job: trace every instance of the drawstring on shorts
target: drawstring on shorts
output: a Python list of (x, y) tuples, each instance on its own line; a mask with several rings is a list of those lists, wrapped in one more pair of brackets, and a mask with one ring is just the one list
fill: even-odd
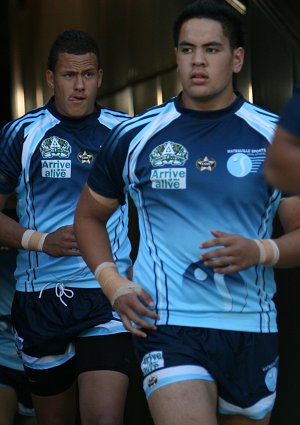
[[(74, 293), (70, 288), (66, 288), (63, 283), (57, 283), (55, 287), (55, 293), (56, 295), (65, 306), (67, 306), (67, 303), (61, 298), (64, 296), (66, 296), (68, 298), (73, 298), (74, 294)], [(42, 296), (43, 290), (48, 286), (52, 284), (52, 283), (48, 282), (50, 283), (46, 283), (42, 288), (39, 294), (39, 298), (43, 297)]]

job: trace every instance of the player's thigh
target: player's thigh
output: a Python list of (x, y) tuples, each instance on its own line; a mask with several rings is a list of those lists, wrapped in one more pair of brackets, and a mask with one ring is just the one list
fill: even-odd
[(76, 401), (77, 387), (75, 382), (73, 385), (66, 390), (58, 394), (54, 395), (43, 396), (32, 394), (32, 398), (36, 413), (38, 423), (45, 425), (75, 425), (76, 409)]
[(199, 418), (201, 418), (201, 425), (217, 425), (216, 413), (217, 395), (217, 390), (216, 385), (213, 381), (199, 380), (186, 380), (163, 386), (153, 392), (148, 399), (148, 403), (155, 425), (199, 425)]
[(259, 420), (250, 419), (250, 418), (240, 415), (225, 415), (219, 414), (218, 417), (218, 425), (269, 425), (271, 416), (271, 412), (270, 411), (263, 419)]
[(81, 418), (83, 425), (97, 423), (113, 425), (122, 424), (127, 391), (130, 376), (132, 372), (135, 359), (132, 344), (131, 335), (126, 332), (116, 334), (81, 337), (76, 339), (75, 343), (79, 391), (79, 395)]
[(129, 380), (128, 376), (120, 372), (105, 370), (99, 370), (97, 371), (90, 371), (81, 373), (78, 378), (80, 405), (80, 413), (82, 425), (90, 425), (98, 423), (105, 425), (121, 425), (123, 422), (123, 417)]
[(77, 400), (77, 387), (75, 361), (74, 356), (71, 359), (55, 367), (55, 363), (46, 369), (35, 369), (25, 366), (25, 370), (28, 378), (32, 399), (37, 417), (38, 423), (45, 425), (74, 425), (76, 412)]
[(16, 393), (13, 388), (7, 386), (1, 386), (0, 389), (0, 425), (11, 425), (13, 422), (16, 411), (17, 405), (17, 398)]

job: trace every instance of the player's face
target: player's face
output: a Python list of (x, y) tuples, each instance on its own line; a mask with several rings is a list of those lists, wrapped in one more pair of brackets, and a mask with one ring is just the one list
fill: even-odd
[(93, 53), (89, 53), (78, 55), (63, 53), (59, 53), (54, 72), (47, 69), (46, 76), (49, 87), (54, 90), (55, 102), (56, 109), (65, 116), (73, 118), (78, 118), (83, 117), (91, 113), (95, 110), (95, 103), (97, 95), (97, 91), (101, 84), (102, 80), (102, 70), (98, 69), (97, 56)]
[(208, 110), (214, 110), (223, 108), (229, 105), (235, 98), (232, 85), (232, 79), (233, 73), (239, 72), (243, 64), (244, 50), (240, 47), (232, 51), (229, 40), (224, 34), (222, 26), (219, 22), (209, 19), (199, 18), (194, 18), (187, 21), (182, 25), (179, 36), (178, 48), (175, 49), (179, 76), (183, 88), (182, 99), (183, 106), (191, 109)]

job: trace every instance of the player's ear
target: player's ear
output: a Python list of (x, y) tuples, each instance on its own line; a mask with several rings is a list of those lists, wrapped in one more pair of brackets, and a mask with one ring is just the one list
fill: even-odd
[(49, 88), (53, 89), (54, 87), (54, 75), (53, 71), (52, 71), (48, 69), (46, 71), (46, 78), (47, 84), (49, 87)]
[(233, 54), (233, 73), (239, 73), (243, 65), (244, 61), (245, 52), (243, 48), (241, 47), (237, 47), (239, 48), (234, 49)]
[(102, 68), (98, 69), (98, 87), (99, 89), (102, 83), (103, 74), (103, 70), (101, 69)]

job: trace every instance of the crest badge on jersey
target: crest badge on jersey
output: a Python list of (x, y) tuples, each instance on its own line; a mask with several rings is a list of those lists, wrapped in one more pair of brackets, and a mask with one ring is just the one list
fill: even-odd
[(158, 167), (166, 165), (180, 165), (180, 166), (184, 165), (188, 158), (188, 151), (180, 144), (172, 141), (168, 141), (158, 146), (151, 152), (150, 157), (150, 161), (153, 167)]
[(56, 136), (52, 136), (52, 137), (45, 139), (42, 143), (40, 147), (40, 151), (43, 158), (51, 158), (55, 157), (64, 158), (68, 158), (70, 155), (72, 151), (71, 147), (68, 141), (67, 141)]
[[(173, 190), (180, 189), (186, 189), (186, 168), (182, 166), (188, 161), (188, 152), (185, 147), (178, 143), (170, 141), (167, 141), (153, 149), (149, 156), (151, 165), (156, 168), (152, 169), (150, 179), (151, 180), (153, 189), (169, 189)], [(159, 167), (165, 167), (163, 168), (157, 168)]]
[[(56, 136), (52, 136), (44, 140), (41, 144), (40, 149), (41, 155), (43, 159), (41, 162), (42, 172), (42, 177), (51, 178), (71, 178), (71, 160), (66, 159), (70, 157), (72, 151), (71, 146), (68, 141), (65, 140)], [(56, 159), (49, 159), (54, 158)]]

